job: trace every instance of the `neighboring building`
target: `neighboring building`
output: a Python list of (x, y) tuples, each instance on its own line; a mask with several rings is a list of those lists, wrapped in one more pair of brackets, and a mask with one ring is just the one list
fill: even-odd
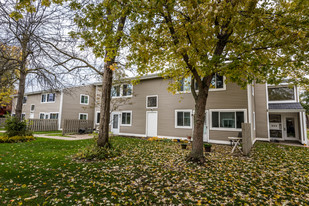
[(11, 114), (12, 106), (11, 104), (8, 104), (0, 106), (0, 118), (3, 117), (5, 117), (5, 115), (10, 114)]
[[(26, 93), (23, 102), (23, 117), (27, 119), (59, 119), (59, 129), (62, 129), (63, 119), (94, 119), (94, 108), (95, 102), (94, 98), (95, 94), (94, 85), (86, 85), (88, 86), (83, 86), (68, 88), (64, 89), (60, 91), (40, 91), (36, 92)], [(16, 101), (16, 95), (13, 100), (13, 106), (12, 115), (15, 115)]]
[[(303, 144), (307, 144), (307, 140), (305, 111), (299, 103), (299, 89), (295, 86), (290, 88), (286, 83), (276, 86), (264, 84), (257, 84), (249, 85), (244, 89), (234, 83), (225, 84), (224, 77), (216, 75), (213, 80), (209, 95), (205, 112), (206, 116), (204, 127), (204, 141), (214, 143), (229, 144), (228, 136), (237, 136), (241, 130), (241, 122), (251, 123), (252, 138), (253, 142), (257, 140), (265, 141), (278, 140), (291, 140), (298, 141)], [(169, 83), (173, 80), (166, 80), (156, 75), (149, 75), (140, 78), (140, 83), (134, 86), (130, 83), (132, 79), (126, 79), (120, 84), (114, 84), (112, 88), (111, 117), (111, 131), (116, 135), (147, 137), (154, 136), (172, 138), (185, 138), (193, 134), (194, 123), (193, 118), (195, 102), (190, 91), (190, 78), (183, 79), (178, 92), (174, 96), (167, 90)], [(100, 117), (101, 84), (95, 84), (86, 86), (71, 88), (71, 95), (66, 94), (66, 89), (60, 92), (54, 92), (53, 94), (40, 92), (26, 94), (27, 98), (24, 110), (25, 118), (51, 118), (66, 119), (89, 119), (94, 120), (94, 126), (98, 128)], [(61, 128), (61, 122), (58, 127)]]

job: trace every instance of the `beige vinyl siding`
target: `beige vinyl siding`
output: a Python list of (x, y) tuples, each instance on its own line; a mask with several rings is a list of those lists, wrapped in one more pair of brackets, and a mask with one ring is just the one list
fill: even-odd
[[(88, 114), (88, 120), (95, 120), (94, 114), (95, 102), (95, 86), (91, 85), (86, 85), (88, 86), (83, 86), (65, 89), (63, 92), (63, 96), (62, 117), (62, 121), (61, 126), (62, 128), (63, 120), (66, 119), (79, 119), (79, 113), (84, 113)], [(82, 104), (80, 104), (80, 98), (81, 94), (89, 96), (88, 103), (89, 101), (88, 105)]]
[(255, 99), (254, 97), (256, 108), (255, 107), (256, 117), (256, 137), (259, 138), (263, 138), (268, 139), (268, 135), (267, 118), (267, 103), (266, 88), (266, 84), (256, 84), (255, 87)]
[[(174, 95), (167, 91), (169, 80), (164, 80), (160, 78), (154, 79), (142, 80), (138, 85), (134, 85), (133, 90), (133, 97), (127, 99), (123, 104), (119, 104), (115, 111), (125, 111), (127, 110), (132, 111), (132, 126), (126, 127), (120, 127), (120, 133), (146, 135), (146, 111), (151, 111), (151, 109), (146, 109), (146, 96), (153, 95), (158, 95), (158, 108), (153, 109), (153, 111), (158, 111), (158, 136), (185, 137), (192, 134), (192, 129), (175, 128), (175, 110), (194, 110), (194, 100), (191, 93), (174, 94)], [(210, 91), (206, 109), (248, 109), (247, 90), (241, 88), (237, 85), (233, 83), (227, 83), (226, 90), (220, 91)], [(210, 130), (211, 140), (228, 140), (228, 136), (233, 136), (238, 135), (238, 132), (230, 131), (215, 131)], [(112, 100), (112, 102), (119, 101), (119, 99), (117, 98)], [(99, 105), (97, 105), (95, 110), (99, 111)], [(97, 95), (101, 95), (99, 91)]]
[[(27, 114), (26, 115), (25, 118), (28, 119), (29, 119), (30, 115), (30, 108), (33, 103), (35, 106), (34, 115), (34, 119), (39, 119), (40, 112), (41, 113), (59, 113), (60, 105), (61, 93), (59, 92), (46, 92), (48, 93), (44, 93), (25, 95), (26, 97), (27, 95), (27, 100), (26, 104), (23, 104), (22, 114), (23, 113)], [(46, 94), (49, 93), (55, 93), (55, 102), (47, 102), (45, 103), (41, 102), (41, 96), (42, 94)], [(14, 97), (13, 104), (13, 112), (11, 113), (15, 113), (15, 111), (17, 99), (18, 98)]]

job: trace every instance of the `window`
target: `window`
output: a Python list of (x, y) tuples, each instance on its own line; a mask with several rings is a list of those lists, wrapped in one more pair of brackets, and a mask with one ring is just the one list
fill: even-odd
[(58, 113), (50, 113), (50, 119), (58, 119)]
[[(211, 81), (210, 90), (225, 89), (224, 78), (224, 77), (217, 74), (215, 74), (212, 79)], [(190, 92), (191, 90), (191, 77), (185, 77), (187, 78), (183, 78), (179, 81), (180, 85), (178, 89), (178, 91), (182, 93), (183, 92)], [(198, 86), (197, 81), (193, 81), (195, 82), (195, 90), (198, 90)]]
[(27, 96), (24, 96), (23, 99), (22, 103), (25, 104), (26, 104), (27, 100)]
[(25, 118), (26, 114), (24, 113), (22, 113), (21, 118), (23, 121)]
[(284, 137), (282, 135), (282, 127), (281, 114), (269, 114), (269, 133), (271, 138), (280, 138)]
[(83, 104), (88, 105), (89, 103), (89, 95), (87, 95), (81, 94), (80, 99), (80, 104)]
[(49, 93), (47, 94), (42, 94), (41, 98), (41, 102), (43, 103), (48, 102), (55, 102), (55, 94), (53, 93)]
[(46, 102), (46, 94), (42, 94), (41, 98), (41, 102)]
[(190, 88), (191, 78), (189, 77), (185, 77), (187, 78), (183, 78), (179, 81), (180, 85), (179, 89), (177, 90), (180, 92), (190, 92), (191, 89)]
[(112, 86), (111, 96), (114, 97), (131, 97), (133, 92), (132, 93), (133, 89), (133, 88), (132, 84), (125, 84), (121, 85), (118, 85)]
[(120, 97), (120, 85), (116, 85), (118, 86), (112, 86), (112, 88), (111, 93), (112, 97)]
[(45, 115), (44, 113), (40, 113), (40, 114), (39, 118), (42, 119), (44, 119)]
[(192, 110), (183, 110), (185, 111), (180, 110), (176, 110), (175, 127), (178, 128), (192, 128), (192, 123), (191, 125), (192, 120), (191, 116), (192, 112)]
[(268, 90), (268, 100), (271, 101), (294, 101), (295, 99), (294, 88), (292, 88), (285, 86), (287, 87), (269, 87)]
[(79, 116), (79, 120), (88, 120), (88, 114), (86, 113), (80, 113)]
[(130, 84), (125, 84), (124, 83), (123, 88), (122, 96), (131, 96), (132, 94), (132, 85)]
[(100, 112), (97, 112), (96, 119), (97, 117), (96, 122), (98, 125), (100, 122)]
[(211, 119), (212, 129), (228, 129), (226, 130), (233, 129), (241, 129), (241, 125), (244, 121), (245, 123), (245, 112), (243, 111), (212, 111), (211, 114)]
[(131, 122), (132, 112), (122, 112), (121, 119), (122, 119), (121, 121), (121, 125), (124, 126), (131, 126)]
[(146, 108), (158, 108), (158, 96), (156, 95), (152, 95), (154, 96), (147, 96), (146, 99)]
[(35, 109), (35, 105), (33, 103), (30, 108), (30, 110), (32, 113)]
[(210, 89), (223, 89), (224, 87), (224, 80), (223, 76), (221, 76), (217, 74), (215, 74), (212, 79), (211, 82)]

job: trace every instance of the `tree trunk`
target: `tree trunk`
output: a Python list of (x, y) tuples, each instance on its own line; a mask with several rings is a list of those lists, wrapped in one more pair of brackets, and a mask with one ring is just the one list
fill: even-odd
[(213, 75), (209, 75), (209, 76), (203, 78), (203, 80), (199, 85), (199, 90), (198, 94), (195, 99), (195, 105), (194, 122), (194, 126), (192, 148), (191, 152), (188, 157), (188, 160), (202, 164), (205, 163), (205, 160), (203, 152), (203, 135), (204, 131), (205, 115), (206, 105), (208, 97), (208, 93), (211, 80)]
[(26, 69), (27, 55), (28, 57), (27, 47), (29, 40), (29, 38), (27, 34), (25, 33), (24, 32), (21, 40), (22, 56), (20, 64), (19, 73), (20, 73), (19, 82), (19, 87), (18, 91), (17, 102), (15, 112), (16, 117), (20, 122), (22, 119), (22, 115), (23, 101), (25, 90), (25, 85), (27, 73)]
[(104, 66), (104, 71), (102, 81), (102, 87), (101, 102), (100, 117), (99, 132), (99, 136), (97, 141), (97, 145), (100, 147), (108, 146), (109, 148), (109, 131), (110, 115), (110, 111), (111, 91), (113, 74), (113, 70), (109, 67), (114, 64), (114, 60), (112, 61), (107, 61)]
[(25, 88), (26, 74), (22, 71), (20, 71), (19, 84), (17, 100), (17, 102), (15, 110), (15, 115), (19, 122), (20, 120), (21, 122), (23, 104), (23, 100), (24, 96)]

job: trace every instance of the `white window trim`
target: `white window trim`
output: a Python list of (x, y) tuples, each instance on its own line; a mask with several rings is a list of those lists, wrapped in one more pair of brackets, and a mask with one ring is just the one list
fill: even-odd
[(42, 119), (46, 119), (45, 116), (46, 115), (48, 115), (48, 120), (49, 118), (50, 117), (48, 112), (40, 112), (39, 115), (39, 120), (42, 113), (43, 115), (44, 113), (44, 118)]
[[(80, 104), (85, 105), (89, 105), (89, 95), (81, 94), (80, 95)], [(86, 98), (88, 99), (87, 103), (83, 103), (81, 102), (82, 100), (82, 96), (88, 97)]]
[[(225, 131), (242, 131), (242, 129), (240, 128), (222, 128), (212, 127), (212, 112), (236, 112), (234, 113), (239, 112), (244, 112), (244, 123), (247, 123), (247, 109), (209, 109), (210, 115), (209, 124), (210, 122), (210, 130)], [(235, 127), (236, 125), (236, 118), (235, 120)]]
[[(55, 103), (56, 101), (56, 93), (43, 93), (45, 94), (41, 94), (41, 103), (45, 103), (43, 104), (48, 103)], [(54, 101), (47, 101), (48, 96), (47, 95), (50, 94), (54, 94), (55, 96)], [(46, 101), (44, 102), (42, 102), (42, 95), (46, 95)]]
[[(192, 119), (193, 114), (193, 110), (191, 109), (178, 109), (180, 110), (175, 110), (175, 118), (174, 116), (175, 122), (175, 128), (188, 129), (192, 129), (192, 124), (193, 126), (192, 122), (193, 118)], [(177, 112), (190, 112), (190, 126), (178, 126), (177, 123)]]
[(86, 115), (86, 120), (88, 120), (88, 113), (79, 113), (78, 118), (80, 120), (81, 120), (80, 117), (80, 115)]
[[(35, 110), (35, 104), (32, 104), (30, 106), (30, 112), (34, 112)], [(32, 106), (33, 105), (34, 105), (34, 110), (31, 110)]]
[[(99, 112), (100, 114), (100, 111), (96, 111), (95, 114), (95, 124), (98, 125), (99, 125), (97, 116), (98, 114)], [(109, 124), (110, 124), (110, 123), (109, 122)]]
[[(158, 95), (150, 95), (146, 96), (146, 109), (157, 109), (158, 107)], [(156, 107), (148, 107), (148, 97), (156, 97)]]
[[(214, 91), (225, 91), (226, 89), (226, 85), (225, 80), (226, 82), (226, 78), (227, 77), (223, 76), (223, 88), (216, 88), (218, 89), (209, 88), (209, 91), (213, 92)], [(191, 93), (191, 89), (188, 91), (176, 91), (176, 94), (186, 94)], [(190, 85), (192, 80), (190, 76)], [(198, 90), (195, 91), (198, 92)]]
[[(112, 99), (123, 98), (129, 98), (133, 97), (133, 84), (129, 83), (124, 83), (122, 84), (118, 84), (112, 85), (112, 87), (116, 86), (120, 86), (120, 96), (112, 96), (111, 95)], [(127, 85), (130, 84), (132, 85), (132, 88), (131, 95), (123, 96), (123, 85)]]
[(225, 91), (226, 89), (226, 85), (225, 80), (226, 82), (226, 78), (227, 77), (223, 76), (223, 88), (214, 88), (216, 89), (210, 88), (209, 91)]
[[(121, 115), (120, 118), (120, 126), (132, 126), (132, 111), (131, 110), (129, 111), (121, 111), (120, 114)], [(130, 113), (130, 124), (123, 124), (122, 121), (122, 117), (123, 113)]]
[(255, 112), (253, 112), (253, 118), (252, 116), (253, 124), (253, 128), (255, 132), (256, 129), (256, 119)]
[(284, 85), (277, 85), (279, 86), (268, 85), (267, 89), (266, 87), (267, 91), (267, 97), (268, 103), (293, 103), (297, 102), (297, 95), (296, 86), (293, 86), (294, 92), (294, 100), (285, 100), (271, 101), (269, 100), (268, 89), (269, 88), (275, 88), (284, 87), (288, 87), (288, 84)]

